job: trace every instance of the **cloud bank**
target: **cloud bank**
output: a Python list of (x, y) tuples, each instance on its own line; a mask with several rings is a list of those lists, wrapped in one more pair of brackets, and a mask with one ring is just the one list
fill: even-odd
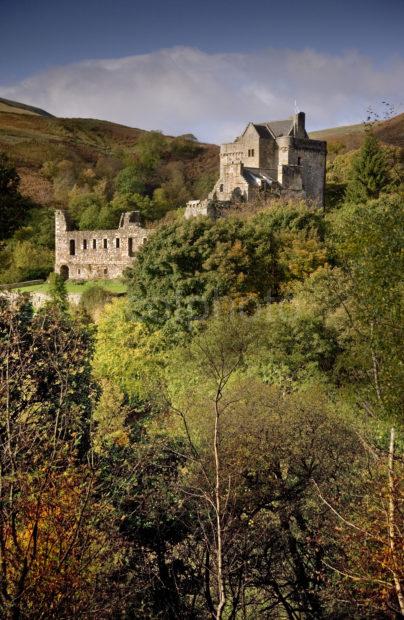
[(376, 106), (384, 99), (401, 108), (403, 99), (404, 59), (397, 57), (386, 66), (380, 67), (372, 60), (354, 51), (338, 55), (328, 55), (310, 50), (301, 51), (268, 49), (252, 53), (239, 53), (209, 54), (193, 48), (177, 47), (147, 54), (115, 59), (87, 60), (70, 65), (57, 67), (9, 86), (0, 88), (0, 96), (41, 107), (58, 116), (99, 118), (146, 129), (159, 129), (170, 135), (192, 132), (201, 140), (215, 142), (234, 139), (248, 120), (260, 121), (288, 117), (293, 113), (295, 100), (300, 109), (306, 112), (310, 130), (363, 121), (368, 106)]

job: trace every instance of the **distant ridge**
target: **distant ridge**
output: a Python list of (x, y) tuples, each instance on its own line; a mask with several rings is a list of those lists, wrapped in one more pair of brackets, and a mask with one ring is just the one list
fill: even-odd
[[(23, 113), (28, 114), (47, 117), (54, 118), (54, 116), (46, 111), (39, 108), (22, 103), (6, 99), (0, 97), (0, 111), (7, 112)], [(6, 109), (10, 107), (12, 109)]]

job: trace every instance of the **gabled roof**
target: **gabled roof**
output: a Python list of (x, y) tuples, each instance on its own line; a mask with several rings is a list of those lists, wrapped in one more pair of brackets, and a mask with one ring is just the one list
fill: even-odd
[(268, 137), (272, 136), (276, 138), (289, 135), (289, 134), (293, 127), (293, 119), (291, 118), (286, 120), (272, 121), (254, 124), (254, 126), (258, 132), (261, 137)]
[(267, 126), (263, 123), (264, 124), (253, 124), (254, 127), (258, 133), (260, 137), (265, 138), (269, 138), (273, 137)]

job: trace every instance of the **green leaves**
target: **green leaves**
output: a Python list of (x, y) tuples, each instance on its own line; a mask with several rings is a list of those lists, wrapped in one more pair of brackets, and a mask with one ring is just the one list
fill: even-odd
[(377, 198), (382, 191), (387, 189), (391, 182), (387, 157), (374, 134), (368, 131), (363, 145), (357, 155), (353, 160), (351, 171), (350, 180), (347, 187), (346, 198), (349, 202), (358, 203), (363, 202), (369, 199)]

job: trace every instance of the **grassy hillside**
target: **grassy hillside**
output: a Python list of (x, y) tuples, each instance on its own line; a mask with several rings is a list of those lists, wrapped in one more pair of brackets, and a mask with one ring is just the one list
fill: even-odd
[[(326, 140), (330, 146), (337, 143), (343, 145), (346, 151), (348, 151), (359, 148), (362, 142), (365, 128), (364, 124), (358, 124), (356, 125), (344, 126), (317, 131), (309, 133), (312, 139)], [(393, 146), (404, 147), (404, 114), (400, 114), (386, 121), (381, 121), (375, 124), (374, 129), (375, 133), (382, 142)]]
[(46, 111), (39, 108), (22, 103), (6, 99), (0, 97), (0, 111), (5, 112), (9, 112), (19, 114), (32, 115), (37, 116), (54, 117)]
[[(91, 119), (64, 119), (36, 114), (24, 109), (18, 110), (4, 104), (0, 109), (0, 151), (6, 152), (15, 162), (22, 181), (21, 192), (42, 204), (50, 204), (54, 198), (49, 180), (41, 169), (44, 163), (50, 161), (56, 162), (67, 161), (74, 163), (77, 174), (83, 169), (104, 167), (117, 171), (122, 165), (122, 161), (131, 155), (140, 136), (148, 132), (139, 129), (126, 127), (115, 123)], [(182, 162), (185, 175), (192, 184), (204, 173), (215, 173), (218, 168), (218, 149), (215, 145), (197, 144), (192, 154), (172, 155), (168, 158), (172, 162)], [(168, 143), (176, 139), (167, 136)]]

